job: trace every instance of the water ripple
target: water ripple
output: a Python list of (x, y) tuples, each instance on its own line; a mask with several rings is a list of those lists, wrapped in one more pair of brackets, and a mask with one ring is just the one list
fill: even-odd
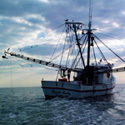
[(0, 89), (0, 120), (0, 124), (11, 125), (15, 125), (19, 124), (24, 125), (28, 125), (26, 124), (32, 125), (36, 124), (37, 125), (106, 125), (124, 125), (125, 123), (125, 93), (124, 88), (125, 90), (125, 85), (118, 85), (115, 89), (114, 94), (109, 96), (103, 96), (96, 98), (91, 98), (79, 100), (71, 100), (64, 98), (56, 98), (49, 100), (45, 100), (41, 88), (33, 87), (35, 88), (14, 88), (12, 92), (12, 88), (4, 89)]

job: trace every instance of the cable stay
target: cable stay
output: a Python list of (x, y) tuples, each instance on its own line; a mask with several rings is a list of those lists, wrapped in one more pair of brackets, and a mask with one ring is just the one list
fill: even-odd
[[(53, 57), (58, 46), (63, 33), (65, 29), (65, 26), (61, 34), (61, 36), (56, 45), (53, 52), (51, 57), (50, 60), (51, 61)], [(63, 23), (63, 25), (64, 25), (64, 24)]]
[(118, 40), (122, 40), (116, 37), (118, 36), (113, 36), (113, 34), (107, 34), (98, 32), (97, 34), (100, 34), (106, 37)]
[(100, 40), (95, 34), (94, 36), (106, 47), (116, 56), (122, 61), (125, 63), (125, 60), (124, 60), (117, 54), (104, 43), (103, 44), (102, 40)]

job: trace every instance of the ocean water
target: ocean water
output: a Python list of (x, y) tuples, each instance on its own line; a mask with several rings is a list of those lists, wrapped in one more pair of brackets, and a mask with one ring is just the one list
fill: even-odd
[(0, 88), (0, 125), (125, 125), (125, 84), (118, 84), (114, 90), (113, 94), (108, 96), (104, 96), (79, 100), (72, 100), (64, 98), (54, 98), (50, 100), (45, 100), (42, 90), (40, 87), (25, 88)]

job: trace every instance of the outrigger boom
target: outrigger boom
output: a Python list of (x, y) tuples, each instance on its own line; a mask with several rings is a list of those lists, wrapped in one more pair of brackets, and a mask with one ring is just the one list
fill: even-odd
[[(11, 57), (12, 56), (22, 59), (32, 62), (39, 64), (44, 65), (49, 67), (58, 68), (62, 70), (67, 70), (71, 71), (78, 72), (81, 70), (76, 68), (77, 69), (73, 69), (60, 65), (50, 62), (42, 60), (29, 57), (22, 55), (7, 51), (5, 51), (3, 56), (1, 57), (7, 59), (8, 59), (7, 56), (8, 53)], [(121, 72), (125, 71), (125, 67), (118, 67), (120, 68), (116, 68), (109, 70), (104, 70), (108, 72), (110, 71), (111, 72)], [(101, 72), (100, 70), (99, 72)]]

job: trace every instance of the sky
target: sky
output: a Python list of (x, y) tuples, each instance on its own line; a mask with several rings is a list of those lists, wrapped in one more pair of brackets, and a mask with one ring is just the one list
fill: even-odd
[[(83, 24), (88, 25), (89, 5), (89, 0), (2, 0), (0, 2), (0, 87), (9, 87), (32, 86), (41, 86), (41, 79), (48, 80), (55, 80), (56, 78), (57, 69), (52, 70), (45, 67), (22, 60), (10, 57), (7, 59), (2, 59), (2, 55), (7, 48), (11, 48), (11, 50), (17, 53), (22, 53), (22, 52), (26, 55), (36, 58), (42, 59), (48, 61), (51, 57), (55, 47), (58, 41), (61, 43), (55, 53), (56, 54), (61, 50), (62, 40), (59, 40), (61, 36), (63, 29), (58, 29), (61, 25), (65, 23), (65, 19), (83, 22)], [(125, 16), (125, 0), (92, 0), (92, 27), (96, 29), (95, 34), (111, 48), (121, 57), (125, 60), (125, 22), (124, 24)], [(111, 63), (114, 63), (115, 67), (125, 66), (125, 64), (107, 50), (106, 48), (102, 47), (102, 49)], [(125, 83), (125, 73), (120, 73), (114, 74), (116, 78), (117, 83)]]

